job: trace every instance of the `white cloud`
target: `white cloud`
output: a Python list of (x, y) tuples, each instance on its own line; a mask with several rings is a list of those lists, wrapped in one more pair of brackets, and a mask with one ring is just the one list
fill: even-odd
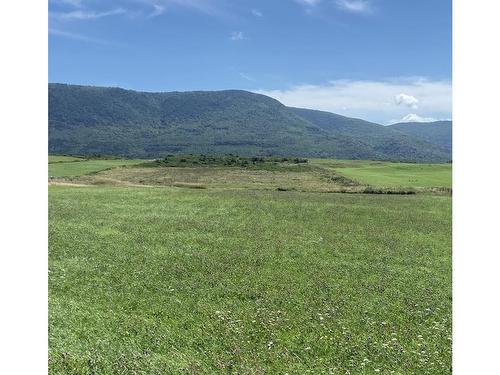
[(309, 6), (314, 6), (320, 3), (321, 0), (294, 0), (297, 2), (304, 5)]
[(233, 31), (230, 38), (233, 41), (237, 41), (245, 39), (242, 31)]
[(57, 29), (49, 28), (49, 34), (52, 35), (81, 41), (99, 44), (103, 44), (107, 45), (110, 44), (109, 42), (99, 39), (92, 38), (81, 34), (73, 33)]
[(155, 5), (164, 7), (164, 8), (172, 6), (182, 7), (193, 10), (201, 12), (212, 16), (224, 14), (219, 3), (213, 0), (132, 0), (138, 3), (147, 3), (154, 7)]
[(321, 0), (295, 0), (295, 2), (303, 6), (304, 9), (306, 14), (310, 15), (314, 14), (317, 9), (318, 9), (318, 5), (320, 4)]
[(342, 10), (355, 13), (367, 13), (371, 11), (371, 6), (369, 2), (365, 0), (336, 0), (337, 7)]
[(437, 119), (432, 117), (422, 117), (414, 113), (411, 113), (398, 120), (391, 120), (387, 123), (391, 124), (403, 122), (423, 122), (421, 123), (437, 121)]
[[(132, 15), (141, 15), (144, 17), (153, 17), (163, 14), (169, 8), (174, 7), (185, 8), (193, 11), (197, 11), (212, 16), (226, 16), (228, 15), (220, 1), (216, 0), (114, 0), (113, 3), (121, 9), (121, 13), (128, 13)], [(84, 0), (49, 0), (51, 4), (65, 5), (72, 5), (80, 10), (74, 12), (58, 13), (51, 12), (51, 16), (63, 19), (94, 19), (100, 16), (106, 16), (108, 12), (102, 12), (96, 11), (98, 2), (94, 1), (86, 1), (84, 6)]]
[(301, 107), (322, 110), (385, 124), (393, 119), (400, 118), (408, 114), (408, 106), (396, 104), (395, 97), (403, 93), (414, 98), (418, 98), (418, 106), (420, 115), (424, 118), (451, 118), (452, 94), (451, 81), (436, 81), (415, 77), (404, 78), (381, 81), (345, 80), (336, 80), (320, 85), (302, 84), (283, 90), (257, 90), (256, 92), (270, 96), (289, 106)]
[(418, 108), (418, 103), (419, 103), (418, 99), (413, 96), (402, 93), (395, 96), (395, 100), (396, 104), (400, 105), (404, 105), (411, 108), (416, 109)]
[(48, 2), (59, 4), (65, 4), (70, 5), (76, 7), (81, 7), (82, 5), (82, 0), (51, 0)]
[(153, 10), (149, 15), (149, 17), (155, 17), (161, 15), (165, 12), (166, 8), (164, 5), (153, 4)]
[(252, 9), (251, 12), (254, 16), (259, 17), (263, 17), (263, 13), (260, 10), (256, 9)]
[(241, 72), (239, 73), (240, 77), (241, 77), (248, 81), (255, 81), (255, 79), (249, 75)]
[(117, 8), (112, 10), (102, 12), (88, 11), (78, 10), (69, 12), (61, 13), (51, 13), (50, 15), (55, 18), (59, 20), (91, 20), (98, 19), (104, 17), (123, 14), (127, 12), (122, 8)]

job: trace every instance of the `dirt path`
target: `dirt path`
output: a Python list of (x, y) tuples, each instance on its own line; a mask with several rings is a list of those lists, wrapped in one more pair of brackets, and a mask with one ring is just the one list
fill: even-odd
[(48, 184), (50, 186), (65, 186), (84, 187), (90, 187), (91, 185), (82, 184), (76, 183), (67, 182), (53, 181), (49, 181)]

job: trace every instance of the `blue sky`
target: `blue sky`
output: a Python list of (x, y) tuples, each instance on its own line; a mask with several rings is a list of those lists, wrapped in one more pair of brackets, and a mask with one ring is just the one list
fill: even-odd
[(273, 96), (285, 104), (325, 110), (386, 124), (401, 119), (427, 120), (451, 118), (451, 0), (168, 0), (49, 0), (49, 82), (58, 82), (121, 87), (149, 91), (245, 89)]

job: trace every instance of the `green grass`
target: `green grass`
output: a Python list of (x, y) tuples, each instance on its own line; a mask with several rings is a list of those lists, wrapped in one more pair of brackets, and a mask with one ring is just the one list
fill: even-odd
[(452, 182), (452, 164), (427, 164), (405, 163), (397, 163), (370, 161), (336, 161), (324, 159), (316, 159), (311, 163), (331, 168), (339, 173), (360, 183), (381, 187), (412, 187), (421, 188), (442, 187), (451, 188)]
[(186, 156), (171, 156), (164, 160), (148, 161), (121, 159), (95, 159), (74, 163), (65, 163), (49, 164), (49, 176), (54, 177), (53, 182), (92, 185), (135, 186), (139, 185), (154, 186), (180, 186), (213, 189), (293, 190), (307, 192), (391, 193), (397, 194), (432, 192), (448, 193), (451, 185), (451, 166), (443, 164), (413, 164), (358, 161), (343, 161), (324, 159), (305, 160), (281, 158), (247, 158), (230, 156), (214, 157), (190, 155)]
[(77, 157), (69, 156), (53, 155), (49, 155), (48, 158), (49, 165), (51, 163), (73, 162), (75, 162), (84, 161), (85, 159)]
[[(308, 161), (304, 159), (270, 158), (249, 158), (234, 156), (204, 156), (188, 155), (186, 156), (170, 156), (163, 160), (151, 161), (136, 159), (65, 159), (69, 157), (51, 156), (49, 160), (49, 177), (74, 179), (83, 176), (80, 182), (87, 184), (141, 185), (160, 185), (173, 186), (189, 184), (204, 188), (275, 189), (322, 192), (348, 191), (353, 192), (365, 191), (368, 186), (385, 190), (402, 191), (414, 188), (420, 191), (429, 191), (435, 188), (451, 188), (452, 164), (424, 164), (322, 159), (313, 159)], [(134, 168), (117, 168), (125, 166), (134, 166)]]
[(178, 188), (76, 187), (50, 186), (49, 194), (49, 374), (308, 374), (451, 374), (451, 200), (450, 196), (424, 195), (402, 196), (332, 194), (244, 190), (195, 190)]
[(115, 168), (88, 176), (83, 176), (73, 181), (79, 183), (97, 185), (136, 185), (159, 186), (176, 186), (180, 185), (212, 189), (245, 189), (276, 190), (280, 188), (290, 190), (326, 192), (342, 189), (345, 187), (337, 183), (332, 172), (315, 169), (300, 165), (288, 166), (273, 166), (274, 170), (255, 168), (247, 168), (228, 166), (167, 167), (143, 167), (139, 165), (133, 167)]
[(49, 177), (75, 177), (108, 169), (120, 166), (139, 164), (144, 162), (144, 160), (136, 159), (91, 159), (77, 162), (53, 162), (49, 164), (49, 172), (48, 170)]

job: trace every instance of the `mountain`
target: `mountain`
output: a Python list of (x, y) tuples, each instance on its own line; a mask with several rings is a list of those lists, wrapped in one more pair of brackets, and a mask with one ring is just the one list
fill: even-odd
[(422, 139), (376, 124), (324, 112), (287, 107), (278, 101), (267, 96), (239, 90), (150, 93), (113, 88), (59, 84), (49, 84), (49, 152), (56, 154), (108, 154), (141, 157), (160, 157), (170, 153), (185, 154), (233, 154), (253, 156), (264, 155), (343, 158), (348, 159), (372, 159), (437, 162), (449, 160), (447, 151)]
[[(382, 125), (362, 120), (322, 111), (298, 108), (289, 108), (296, 114), (307, 120), (340, 139), (349, 139), (357, 143), (358, 147), (357, 152), (362, 152), (371, 156), (367, 157), (351, 152), (349, 159), (378, 159), (422, 161), (429, 160), (443, 160), (441, 157), (450, 158), (446, 149), (438, 145), (416, 137)], [(428, 155), (434, 155), (432, 158)]]
[(436, 121), (427, 123), (415, 122), (399, 123), (391, 125), (390, 128), (411, 136), (417, 137), (428, 142), (436, 145), (450, 152), (452, 151), (452, 121)]

